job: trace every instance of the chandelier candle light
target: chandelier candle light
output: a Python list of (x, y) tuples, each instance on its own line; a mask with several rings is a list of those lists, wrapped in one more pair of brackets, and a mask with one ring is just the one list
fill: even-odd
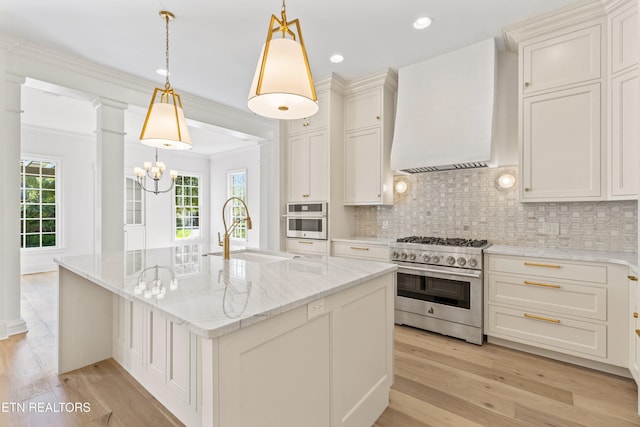
[[(298, 119), (310, 117), (318, 111), (319, 107), (310, 69), (309, 63), (298, 19), (287, 21), (285, 4), (283, 0), (280, 19), (272, 15), (265, 44), (262, 49), (248, 98), (248, 108), (258, 114), (266, 117), (278, 119)], [(272, 38), (277, 31), (281, 33), (281, 38)]]
[[(158, 161), (158, 150), (156, 147), (156, 153), (155, 157), (156, 161), (154, 167), (151, 162), (144, 162), (143, 168), (137, 167), (134, 168), (134, 173), (137, 179), (137, 183), (142, 190), (156, 194), (165, 193), (170, 191), (173, 189), (178, 172), (175, 170), (170, 170), (171, 183), (170, 187), (165, 190), (158, 190), (159, 182), (162, 178), (166, 169), (164, 162)], [(153, 180), (154, 182), (154, 189), (147, 189), (144, 184), (144, 180), (145, 176)]]
[[(141, 133), (139, 138), (143, 144), (158, 148), (181, 150), (191, 149), (192, 145), (185, 118), (180, 97), (171, 87), (169, 80), (169, 22), (176, 17), (170, 12), (161, 10), (160, 15), (165, 21), (166, 25), (165, 72), (165, 88), (155, 88), (152, 97)], [(160, 92), (159, 101), (155, 101)]]

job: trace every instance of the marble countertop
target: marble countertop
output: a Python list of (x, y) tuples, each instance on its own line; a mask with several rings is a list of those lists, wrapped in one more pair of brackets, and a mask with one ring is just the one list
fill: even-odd
[(629, 267), (632, 274), (637, 274), (638, 270), (638, 257), (637, 253), (625, 252), (601, 251), (577, 249), (562, 249), (501, 245), (493, 245), (483, 251), (486, 254), (493, 254), (545, 258), (567, 260), (621, 264)]
[[(54, 260), (61, 266), (97, 284), (126, 299), (140, 302), (160, 311), (172, 320), (186, 326), (191, 331), (205, 338), (214, 338), (349, 288), (371, 279), (394, 271), (398, 267), (389, 263), (329, 257), (302, 257), (284, 253), (247, 252), (243, 255), (231, 253), (231, 260), (223, 260), (221, 256), (210, 255), (208, 245), (190, 245), (146, 250), (78, 256), (61, 257)], [(157, 277), (163, 283), (164, 289), (151, 292), (153, 280)], [(217, 245), (213, 251), (219, 252)]]

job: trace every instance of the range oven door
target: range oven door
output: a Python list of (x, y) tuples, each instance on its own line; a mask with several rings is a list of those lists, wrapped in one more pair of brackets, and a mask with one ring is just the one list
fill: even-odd
[(419, 315), (436, 318), (466, 325), (478, 327), (482, 327), (482, 271), (464, 270), (452, 272), (436, 269), (399, 262), (399, 267), (397, 271), (397, 293), (395, 299), (395, 309), (412, 313)]

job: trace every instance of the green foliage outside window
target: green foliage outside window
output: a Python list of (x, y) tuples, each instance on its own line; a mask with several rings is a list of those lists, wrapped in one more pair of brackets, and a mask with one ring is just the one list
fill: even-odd
[(57, 246), (57, 201), (56, 178), (56, 162), (23, 159), (20, 164), (21, 184), (20, 227), (21, 248), (34, 248), (53, 247)]

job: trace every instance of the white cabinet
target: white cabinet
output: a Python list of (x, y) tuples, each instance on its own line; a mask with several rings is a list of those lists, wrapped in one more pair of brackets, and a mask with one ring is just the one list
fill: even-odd
[(328, 116), (329, 112), (328, 95), (325, 93), (319, 93), (317, 94), (319, 109), (313, 116), (306, 118), (294, 120), (287, 120), (287, 134), (291, 135), (304, 132), (316, 131), (327, 127), (329, 123)]
[(639, 100), (638, 85), (638, 20), (637, 3), (633, 0), (609, 16), (610, 65), (609, 84), (608, 157), (608, 189), (609, 199), (636, 199), (638, 194), (638, 182), (640, 178), (638, 174), (637, 161), (639, 155), (638, 148), (638, 120), (640, 112), (638, 105)]
[(523, 42), (520, 47), (521, 151), (521, 201), (602, 200), (601, 179), (602, 116), (601, 103), (601, 25), (594, 25), (586, 28), (570, 28), (550, 34), (543, 38)]
[(485, 277), (485, 332), (490, 339), (499, 339), (549, 351), (549, 357), (561, 354), (626, 369), (628, 362), (627, 330), (629, 322), (620, 307), (628, 307), (627, 267), (615, 264), (559, 260), (488, 254), (485, 259), (488, 268)]
[(640, 113), (638, 106), (639, 97), (638, 86), (638, 72), (637, 68), (612, 77), (610, 87), (611, 95), (610, 124), (609, 179), (609, 189), (610, 199), (636, 199), (638, 194), (638, 160), (640, 156), (638, 148), (640, 133), (638, 132)]
[(345, 137), (345, 162), (347, 166), (345, 170), (345, 204), (368, 204), (373, 205), (381, 203), (383, 194), (382, 183), (382, 157), (380, 128), (376, 127), (358, 131), (348, 132)]
[(554, 35), (543, 40), (525, 44), (521, 51), (522, 93), (526, 95), (543, 90), (584, 82), (600, 78), (601, 74), (600, 36), (601, 28), (599, 24), (591, 27)]
[(601, 195), (601, 126), (600, 83), (560, 90), (524, 98), (522, 105), (522, 177), (521, 181), (522, 189), (521, 197), (523, 201), (579, 200), (600, 199)]
[(579, 4), (539, 18), (534, 18), (505, 29), (505, 37), (511, 49), (517, 48), (519, 56), (519, 137), (521, 156), (520, 198), (524, 202), (574, 201), (637, 199), (639, 175), (635, 166), (638, 155), (638, 13), (636, 0), (622, 0), (600, 4)]
[(393, 174), (390, 168), (390, 152), (393, 133), (395, 95), (397, 88), (397, 77), (391, 71), (351, 83), (347, 90), (348, 94), (345, 98), (344, 172), (345, 176), (344, 205), (387, 205), (393, 203)]
[(633, 377), (637, 384), (640, 383), (640, 297), (640, 293), (638, 287), (638, 280), (637, 276), (628, 276), (629, 282), (629, 369)]
[(289, 202), (300, 201), (327, 201), (328, 166), (328, 150), (327, 135), (325, 130), (321, 130), (289, 137), (287, 141), (288, 197)]
[(637, 66), (638, 62), (638, 18), (637, 1), (633, 0), (627, 2), (620, 8), (609, 16), (610, 61), (611, 67), (610, 73), (613, 75), (628, 68)]
[(286, 251), (294, 253), (299, 253), (313, 255), (328, 255), (328, 244), (326, 240), (302, 239), (291, 238), (287, 238), (286, 247)]
[(367, 241), (355, 241), (332, 241), (332, 255), (336, 256), (387, 262), (389, 261), (389, 248), (388, 244), (374, 243)]

